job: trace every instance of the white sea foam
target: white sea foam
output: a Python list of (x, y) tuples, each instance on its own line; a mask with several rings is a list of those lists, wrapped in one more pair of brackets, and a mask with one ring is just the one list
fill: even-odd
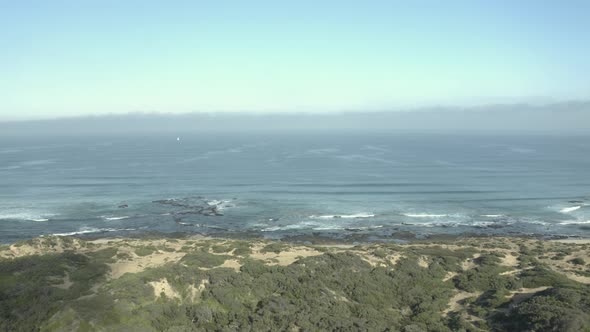
[(0, 220), (6, 219), (11, 220), (34, 221), (41, 222), (50, 220), (48, 218), (54, 215), (50, 213), (41, 213), (43, 214), (28, 212), (27, 210), (22, 212), (10, 212), (0, 213)]
[(109, 221), (122, 220), (130, 218), (130, 216), (103, 216), (102, 218), (105, 220)]
[(226, 208), (236, 207), (235, 206), (235, 204), (231, 201), (233, 200), (211, 200), (206, 202), (206, 204), (210, 206), (216, 206), (218, 210), (222, 210)]
[(271, 226), (273, 227), (269, 227), (261, 229), (261, 231), (266, 232), (270, 232), (277, 231), (281, 230), (281, 227), (277, 226)]
[(41, 160), (33, 160), (21, 162), (20, 165), (25, 166), (35, 166), (46, 165), (56, 163), (56, 161), (55, 160), (47, 159), (43, 159)]
[[(497, 224), (495, 222), (485, 221), (480, 221), (478, 222), (474, 222), (470, 224), (466, 224), (462, 223), (458, 224), (460, 226), (472, 226), (481, 227), (485, 227)], [(502, 225), (504, 224), (499, 224)]]
[(81, 227), (78, 231), (62, 233), (54, 233), (50, 235), (59, 236), (69, 236), (85, 234), (92, 233), (115, 232), (120, 231), (131, 231), (136, 229), (129, 228), (125, 229), (103, 228), (85, 227)]
[[(443, 224), (437, 223), (432, 223), (426, 222), (428, 223), (411, 223), (413, 224), (408, 223), (404, 223), (403, 225), (408, 226), (425, 227), (434, 227), (442, 225)], [(449, 226), (453, 227), (453, 225), (451, 224), (447, 224), (447, 226)]]
[(312, 230), (318, 230), (316, 231), (323, 230), (343, 230), (344, 228), (340, 226), (332, 225), (327, 225), (325, 226), (320, 226), (312, 228)]
[(261, 229), (261, 231), (265, 232), (269, 232), (291, 230), (299, 230), (303, 229), (320, 230), (342, 230), (345, 228), (341, 225), (329, 224), (324, 224), (316, 222), (304, 221), (298, 223), (280, 226), (272, 226)]
[(481, 217), (492, 218), (496, 218), (505, 217), (505, 215), (499, 214), (483, 214), (485, 215), (480, 215)]
[(446, 214), (436, 214), (418, 213), (403, 213), (404, 216), (415, 218), (436, 218), (449, 216)]
[(574, 207), (569, 207), (563, 208), (559, 211), (562, 213), (567, 213), (577, 210), (581, 208), (581, 206), (572, 206)]
[(375, 225), (373, 226), (354, 227), (347, 227), (343, 229), (350, 230), (367, 230), (383, 228), (383, 225)]
[(346, 219), (369, 218), (375, 217), (375, 214), (369, 213), (359, 213), (355, 214), (351, 214), (345, 215), (347, 214), (335, 215), (311, 215), (310, 218), (315, 219), (341, 219), (339, 218)]
[(9, 170), (18, 169), (22, 167), (18, 165), (17, 165), (14, 165), (10, 166), (0, 167), (0, 170)]
[(289, 230), (306, 229), (313, 228), (313, 226), (304, 224), (290, 224), (292, 225), (278, 226), (273, 226), (265, 228), (264, 228), (260, 231), (267, 232), (271, 232), (285, 230)]
[(558, 223), (561, 225), (575, 225), (590, 224), (590, 220), (584, 221), (572, 220), (568, 220), (570, 221), (565, 221)]

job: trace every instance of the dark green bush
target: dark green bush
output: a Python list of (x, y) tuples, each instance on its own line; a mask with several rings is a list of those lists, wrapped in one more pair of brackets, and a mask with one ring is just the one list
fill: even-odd
[(577, 265), (584, 265), (586, 264), (585, 259), (577, 257), (579, 258), (575, 258), (568, 261), (570, 263)]

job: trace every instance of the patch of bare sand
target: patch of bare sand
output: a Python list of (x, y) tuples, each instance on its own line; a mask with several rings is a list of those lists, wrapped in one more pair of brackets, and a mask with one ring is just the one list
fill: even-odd
[(540, 260), (544, 263), (548, 265), (552, 270), (561, 274), (572, 280), (582, 283), (586, 284), (590, 284), (590, 277), (581, 275), (575, 273), (576, 270), (581, 272), (586, 270), (588, 266), (572, 264), (570, 261), (575, 258), (582, 258), (586, 262), (590, 262), (590, 250), (577, 248), (578, 250), (574, 251), (571, 255), (568, 255), (559, 260), (550, 259), (546, 259)]
[(170, 299), (179, 299), (180, 301), (181, 297), (180, 294), (172, 288), (167, 279), (165, 279), (165, 278), (158, 281), (153, 281), (148, 283), (153, 287), (154, 292), (154, 296), (157, 298), (160, 297), (164, 297), (162, 295)]
[(359, 257), (364, 261), (368, 263), (373, 267), (378, 267), (378, 266), (382, 267), (386, 267), (387, 266), (382, 259), (379, 258), (372, 255), (366, 254), (368, 255), (360, 254), (359, 253)]
[(83, 241), (73, 238), (65, 238), (54, 236), (42, 237), (33, 239), (24, 243), (13, 244), (9, 246), (7, 250), (0, 252), (0, 257), (9, 258), (15, 258), (33, 255), (42, 255), (52, 253), (62, 253), (67, 250), (85, 251), (82, 245)]
[(472, 258), (466, 259), (461, 265), (463, 271), (465, 271), (474, 268), (476, 265), (475, 260), (481, 256), (481, 254), (477, 253), (475, 254), (474, 254)]
[(400, 254), (391, 254), (384, 257), (378, 257), (374, 255), (364, 252), (355, 252), (361, 259), (368, 263), (373, 267), (385, 267), (395, 265), (403, 256)]
[(458, 275), (458, 273), (450, 271), (448, 272), (447, 273), (443, 279), (443, 281), (447, 281), (453, 278)]
[(505, 276), (510, 275), (515, 275), (525, 270), (528, 270), (534, 268), (532, 267), (526, 267), (528, 268), (519, 269), (515, 269), (499, 273), (499, 275)]
[(357, 245), (347, 244), (323, 244), (318, 246), (328, 248), (345, 249), (349, 249), (354, 247)]
[(590, 244), (590, 239), (554, 239), (556, 240), (551, 240), (551, 242), (563, 243), (570, 244)]
[(511, 291), (509, 296), (507, 297), (512, 300), (511, 305), (513, 306), (518, 304), (524, 301), (533, 296), (537, 293), (545, 290), (551, 287), (542, 286), (544, 287), (532, 288), (519, 288), (521, 289), (515, 291)]
[(63, 277), (63, 281), (61, 284), (53, 285), (55, 287), (62, 289), (69, 289), (73, 284), (73, 283), (70, 279), (69, 273), (66, 272), (66, 274), (64, 278)]
[(575, 281), (586, 284), (590, 284), (590, 277), (589, 277), (578, 275), (572, 272), (566, 272), (564, 273), (562, 272), (565, 276)]
[(279, 252), (281, 253), (268, 252), (264, 253), (260, 252), (260, 248), (255, 249), (251, 255), (250, 253), (250, 258), (266, 261), (264, 262), (268, 265), (277, 265), (286, 266), (291, 264), (296, 261), (300, 257), (306, 257), (322, 255), (323, 253), (314, 249), (306, 247), (292, 247), (287, 250)]
[(189, 291), (191, 295), (191, 301), (195, 303), (198, 299), (200, 295), (205, 289), (207, 284), (209, 284), (209, 280), (205, 279), (202, 279), (198, 287), (193, 286), (195, 285), (190, 285), (189, 287)]
[(418, 262), (417, 262), (419, 266), (424, 268), (428, 268), (429, 265), (427, 260), (425, 256), (422, 256), (418, 258)]
[(98, 245), (106, 245), (117, 244), (123, 242), (127, 242), (128, 240), (121, 238), (100, 238), (102, 239), (97, 239), (90, 241), (88, 241), (88, 243), (92, 243)]
[(227, 259), (229, 260), (225, 260), (223, 264), (218, 267), (232, 268), (237, 272), (239, 272), (241, 267), (242, 266), (238, 260), (232, 259)]
[(460, 311), (463, 307), (463, 306), (460, 302), (468, 298), (474, 297), (478, 297), (483, 293), (481, 292), (468, 292), (460, 291), (452, 297), (449, 301), (448, 305), (449, 307), (443, 311), (443, 316), (447, 315), (451, 312), (455, 312)]
[(170, 262), (177, 262), (186, 254), (181, 252), (158, 252), (145, 256), (139, 256), (135, 255), (132, 260), (120, 260), (114, 263), (107, 264), (111, 267), (110, 277), (113, 279), (117, 279), (126, 273), (137, 273), (151, 267), (158, 267)]
[(501, 257), (501, 263), (500, 261), (499, 265), (511, 267), (515, 267), (519, 265), (518, 258), (517, 256), (513, 256), (513, 255), (509, 253), (505, 253), (505, 255), (502, 259)]
[(399, 254), (391, 254), (393, 255), (388, 255), (387, 258), (392, 265), (396, 265), (398, 261), (404, 257), (403, 255)]

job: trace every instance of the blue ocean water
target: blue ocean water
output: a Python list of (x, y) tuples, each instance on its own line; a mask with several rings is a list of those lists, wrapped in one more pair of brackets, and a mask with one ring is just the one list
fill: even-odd
[(414, 134), (343, 132), (318, 132), (214, 134), (197, 133), (79, 137), (0, 136), (0, 242), (6, 243), (41, 235), (58, 234), (124, 235), (151, 232), (191, 232), (209, 234), (253, 234), (271, 238), (301, 235), (322, 235), (334, 237), (365, 236), (369, 239), (388, 239), (405, 230), (419, 235), (468, 233), (590, 236), (590, 136)]

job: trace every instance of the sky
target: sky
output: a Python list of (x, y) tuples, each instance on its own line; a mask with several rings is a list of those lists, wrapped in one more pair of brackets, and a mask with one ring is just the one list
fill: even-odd
[(590, 1), (568, 1), (322, 1), (133, 1), (62, 1), (0, 0), (0, 120), (31, 119), (139, 112), (303, 112), (372, 111), (439, 105), (477, 105), (491, 103), (535, 103), (590, 99)]

